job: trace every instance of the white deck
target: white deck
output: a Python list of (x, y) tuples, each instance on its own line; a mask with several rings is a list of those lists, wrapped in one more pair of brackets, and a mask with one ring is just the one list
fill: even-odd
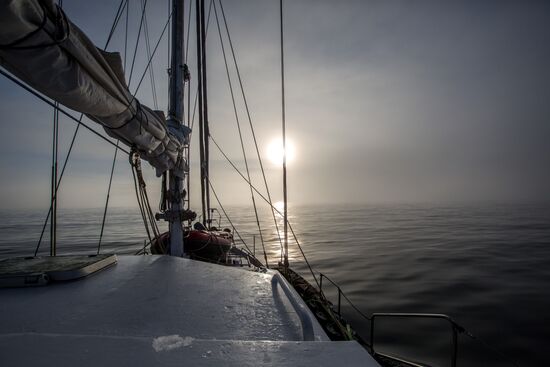
[(306, 307), (293, 290), (288, 290), (283, 278), (276, 272), (261, 273), (165, 256), (120, 256), (118, 264), (84, 279), (32, 288), (0, 289), (0, 364), (4, 366), (37, 364), (44, 365), (186, 365), (218, 365), (241, 366), (245, 365), (320, 366), (339, 364), (347, 366), (378, 366), (368, 353), (356, 342), (331, 342)]

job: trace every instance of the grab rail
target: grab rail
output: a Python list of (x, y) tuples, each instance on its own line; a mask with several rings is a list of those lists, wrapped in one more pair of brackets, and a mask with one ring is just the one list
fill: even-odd
[(280, 273), (276, 273), (272, 278), (272, 286), (275, 288), (277, 284), (281, 286), (286, 296), (287, 296), (296, 312), (297, 313), (302, 325), (303, 339), (305, 341), (314, 341), (315, 337), (312, 316), (308, 308), (302, 303), (296, 299), (299, 298), (289, 286), (289, 285)]

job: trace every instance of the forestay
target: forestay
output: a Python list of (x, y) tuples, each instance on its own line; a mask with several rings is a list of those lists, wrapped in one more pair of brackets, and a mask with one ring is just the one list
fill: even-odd
[(140, 151), (142, 157), (155, 167), (158, 174), (172, 168), (176, 174), (182, 175), (188, 166), (182, 156), (183, 144), (187, 144), (188, 131), (173, 131), (166, 126), (163, 111), (154, 111), (140, 103), (128, 90), (119, 53), (111, 53), (98, 49), (82, 31), (70, 21), (59, 7), (54, 4), (53, 0), (1, 0), (0, 5), (0, 65), (38, 91), (71, 109), (81, 112), (97, 123), (101, 124), (109, 135)]

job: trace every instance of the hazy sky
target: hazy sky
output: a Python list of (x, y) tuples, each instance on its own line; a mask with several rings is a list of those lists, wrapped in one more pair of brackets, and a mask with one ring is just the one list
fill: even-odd
[[(314, 1), (285, 1), (286, 82), (288, 135), (296, 147), (296, 158), (289, 166), (289, 196), (291, 203), (346, 203), (550, 200), (550, 3), (546, 1)], [(1, 76), (0, 81), (0, 132), (3, 143), (0, 147), (0, 200), (2, 208), (48, 208), (52, 110)], [(280, 86), (278, 1), (225, 1), (224, 5), (261, 151), (265, 156), (268, 144), (280, 134)], [(80, 132), (60, 196), (61, 207), (102, 207), (114, 149), (85, 131)], [(209, 103), (212, 134), (239, 167), (244, 168), (214, 17), (209, 28)], [(119, 1), (65, 1), (66, 14), (100, 47), (104, 44)], [(212, 181), (224, 204), (249, 203), (249, 189), (212, 146)], [(127, 156), (118, 158), (111, 201), (116, 206), (135, 205)], [(148, 15), (151, 43), (155, 43), (167, 16), (167, 1), (149, 0)], [(154, 65), (160, 109), (166, 109), (166, 42), (161, 43)], [(260, 188), (262, 184), (245, 113), (238, 101), (254, 183)], [(267, 172), (275, 200), (281, 200), (280, 169), (266, 159)], [(61, 158), (65, 153), (75, 124), (63, 118), (61, 125)], [(134, 48), (138, 18), (138, 2), (132, 0), (129, 50)], [(145, 49), (142, 41), (131, 86), (132, 91), (145, 65)], [(153, 107), (148, 77), (137, 95), (141, 102)], [(121, 25), (109, 50), (123, 51), (123, 29)], [(156, 208), (157, 186), (152, 169), (147, 169), (149, 186)], [(189, 66), (195, 78), (194, 43), (190, 44)], [(198, 205), (195, 182), (192, 198)], [(194, 161), (193, 180), (199, 175)]]

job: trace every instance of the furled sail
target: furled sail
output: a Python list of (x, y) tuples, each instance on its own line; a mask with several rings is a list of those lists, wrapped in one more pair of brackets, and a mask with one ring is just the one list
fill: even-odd
[(0, 0), (0, 65), (38, 91), (71, 109), (81, 112), (97, 123), (101, 124), (109, 135), (140, 151), (142, 157), (155, 167), (158, 174), (172, 168), (180, 176), (188, 167), (182, 156), (183, 145), (188, 137), (188, 131), (174, 131), (166, 126), (164, 115), (161, 111), (154, 111), (140, 103), (129, 91), (125, 81), (120, 55), (99, 50), (80, 29), (71, 22), (53, 0)]

